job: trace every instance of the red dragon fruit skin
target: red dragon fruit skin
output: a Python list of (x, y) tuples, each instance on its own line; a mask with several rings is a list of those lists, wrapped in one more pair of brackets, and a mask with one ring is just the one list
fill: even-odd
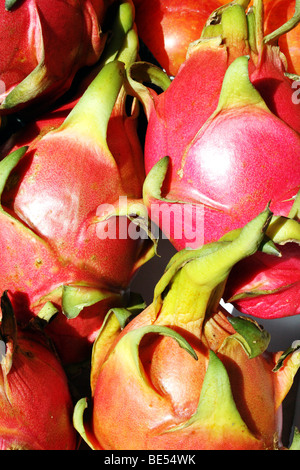
[(40, 335), (37, 331), (23, 330), (17, 327), (8, 295), (4, 293), (1, 299), (2, 318), (1, 323), (1, 356), (0, 387), (1, 391), (0, 422), (0, 450), (75, 450), (77, 446), (77, 436), (72, 423), (72, 416), (73, 404), (68, 385), (66, 374), (55, 354), (45, 342), (45, 338)]
[(68, 1), (54, 0), (50, 3), (44, 0), (36, 0), (16, 1), (6, 10), (5, 5), (9, 3), (1, 0), (0, 31), (1, 48), (0, 73), (0, 78), (2, 85), (0, 99), (0, 115), (18, 111), (22, 109), (52, 102), (68, 90), (76, 73), (80, 68), (96, 63), (102, 52), (105, 43), (101, 30), (107, 8), (111, 2), (106, 0), (74, 0)]
[(117, 450), (265, 450), (286, 449), (281, 441), (281, 404), (292, 383), (299, 366), (299, 342), (292, 345), (290, 354), (266, 352), (271, 336), (251, 320), (240, 317), (232, 317), (220, 307), (219, 301), (232, 266), (239, 260), (254, 253), (260, 244), (271, 217), (269, 209), (260, 214), (229, 241), (209, 243), (198, 250), (184, 250), (173, 257), (155, 288), (153, 302), (123, 328), (119, 325), (119, 334), (115, 334), (118, 320), (112, 314), (108, 319), (93, 346), (91, 384), (92, 400), (82, 399), (75, 406), (73, 422), (76, 428), (92, 449)]
[[(135, 126), (136, 116), (124, 116), (124, 65), (118, 61), (111, 61), (101, 68), (99, 74), (60, 126), (33, 141), (25, 154), (25, 148), (16, 149), (1, 162), (3, 182), (1, 221), (5, 228), (1, 242), (5, 255), (3, 259), (6, 274), (1, 278), (1, 284), (9, 289), (18, 320), (27, 321), (51, 301), (56, 308), (63, 311), (64, 315), (58, 314), (48, 326), (48, 332), (54, 335), (59, 352), (66, 362), (73, 362), (89, 351), (95, 335), (102, 323), (104, 314), (110, 307), (119, 305), (126, 300), (126, 289), (133, 274), (140, 265), (153, 255), (153, 245), (148, 238), (117, 237), (116, 229), (120, 223), (126, 229), (131, 223), (128, 217), (131, 211), (130, 204), (141, 202), (144, 174), (141, 148), (139, 148)], [(108, 129), (110, 116), (114, 116), (114, 125), (119, 122), (119, 131), (122, 136), (122, 147), (113, 155), (110, 150), (111, 133)], [(125, 42), (134, 48), (138, 42), (135, 30), (131, 28)], [(108, 212), (108, 220), (102, 220), (103, 214), (99, 209), (103, 203)], [(129, 206), (119, 207), (119, 199), (122, 195)], [(66, 342), (72, 344), (77, 337), (77, 348), (66, 346)], [(106, 227), (113, 236), (102, 237)], [(131, 4), (123, 2), (125, 7)]]

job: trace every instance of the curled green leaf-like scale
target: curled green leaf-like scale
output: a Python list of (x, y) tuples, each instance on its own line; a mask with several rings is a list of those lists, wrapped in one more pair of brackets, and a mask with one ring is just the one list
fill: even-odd
[(258, 356), (264, 352), (267, 348), (269, 344), (271, 338), (269, 333), (258, 325), (258, 323), (248, 318), (238, 317), (229, 317), (228, 319), (232, 326), (233, 326), (237, 333), (236, 335), (233, 335), (236, 340), (238, 340), (246, 352), (250, 359)]
[(300, 0), (296, 0), (295, 7), (295, 11), (293, 17), (291, 18), (285, 23), (280, 27), (271, 33), (264, 37), (264, 42), (267, 43), (275, 43), (279, 38), (281, 36), (285, 34), (293, 29), (299, 24), (300, 20)]
[(124, 346), (126, 343), (133, 353), (134, 350), (134, 359), (137, 366), (139, 369), (138, 358), (138, 347), (143, 337), (147, 334), (151, 333), (155, 333), (163, 336), (167, 336), (173, 338), (177, 342), (179, 346), (186, 350), (194, 359), (198, 360), (197, 354), (187, 341), (181, 335), (171, 328), (159, 325), (149, 325), (130, 331), (122, 337), (117, 346), (117, 348)]
[(5, 0), (5, 8), (8, 12), (9, 11), (16, 5), (16, 3), (20, 2), (20, 0)]
[(18, 149), (11, 153), (0, 162), (0, 198), (2, 194), (9, 176), (11, 172), (16, 166), (20, 160), (26, 152), (28, 147), (26, 146), (25, 146)]
[(79, 315), (83, 308), (90, 306), (114, 295), (117, 295), (110, 291), (106, 291), (99, 289), (94, 288), (87, 286), (81, 286), (65, 285), (63, 287), (62, 300), (62, 304), (63, 312), (67, 318), (75, 318)]
[(284, 362), (287, 357), (295, 353), (295, 352), (300, 350), (300, 341), (296, 341), (285, 351), (284, 351), (277, 362), (276, 366), (274, 367), (273, 372), (277, 372), (283, 365)]

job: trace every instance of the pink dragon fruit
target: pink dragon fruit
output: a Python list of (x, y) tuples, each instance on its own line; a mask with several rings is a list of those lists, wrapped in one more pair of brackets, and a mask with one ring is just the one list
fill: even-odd
[(45, 338), (39, 335), (36, 331), (22, 330), (17, 327), (12, 307), (6, 291), (1, 298), (1, 304), (2, 316), (0, 329), (1, 361), (0, 386), (1, 391), (0, 422), (0, 450), (75, 450), (77, 446), (77, 434), (72, 423), (73, 405), (65, 372), (55, 354), (45, 342)]
[(251, 320), (240, 317), (233, 317), (223, 310), (219, 302), (231, 268), (240, 260), (254, 253), (260, 245), (271, 218), (271, 212), (267, 208), (240, 231), (231, 234), (231, 239), (208, 244), (197, 250), (184, 250), (177, 253), (171, 260), (155, 289), (153, 303), (122, 328), (113, 314), (109, 316), (94, 345), (92, 360), (91, 389), (92, 393), (91, 400), (80, 399), (75, 408), (73, 421), (76, 428), (92, 449), (117, 450), (273, 450), (286, 448), (281, 441), (281, 403), (289, 390), (300, 364), (299, 345), (296, 341), (287, 352), (270, 353), (266, 351), (271, 336)]
[[(219, 24), (213, 24), (203, 31), (202, 39), (196, 44), (191, 45), (189, 56), (172, 82), (168, 82), (164, 74), (145, 63), (136, 63), (129, 69), (128, 78), (133, 93), (139, 96), (145, 107), (148, 119), (145, 147), (145, 161), (147, 176), (144, 188), (144, 198), (154, 222), (160, 225), (177, 249), (216, 240), (228, 231), (242, 226), (271, 200), (271, 207), (275, 214), (286, 216), (299, 189), (300, 175), (299, 155), (300, 151), (300, 108), (292, 99), (293, 91), (290, 80), (285, 76), (279, 48), (264, 45), (262, 38), (262, 3), (258, 0), (247, 16), (243, 7), (233, 2), (216, 13)], [(150, 80), (157, 84), (162, 75), (164, 92), (159, 95), (139, 82)], [(176, 224), (168, 220), (165, 229), (162, 225), (172, 212), (181, 217)], [(265, 93), (275, 81), (277, 92), (271, 97)], [(217, 35), (222, 26), (222, 35)], [(190, 233), (184, 233), (185, 227)]]
[[(154, 254), (152, 241), (145, 235), (130, 237), (123, 231), (137, 226), (143, 215), (133, 220), (132, 204), (140, 204), (144, 175), (142, 154), (135, 128), (137, 108), (133, 102), (133, 115), (128, 116), (124, 112), (126, 93), (124, 87), (124, 63), (118, 60), (107, 61), (81, 98), (60, 126), (33, 141), (27, 150), (23, 147), (15, 150), (1, 161), (1, 221), (3, 229), (0, 238), (3, 268), (0, 284), (3, 289), (9, 290), (18, 321), (26, 322), (34, 316), (50, 316), (53, 312), (60, 311), (46, 328), (53, 340), (64, 363), (81, 360), (89, 354), (94, 339), (109, 308), (123, 305), (127, 300), (127, 287), (132, 276), (139, 266)], [(118, 56), (119, 60), (131, 60), (137, 49), (137, 36), (133, 25), (125, 37), (125, 46)], [(118, 132), (122, 136), (121, 147), (110, 149), (111, 132)], [(123, 2), (126, 17), (133, 14), (130, 3)], [(110, 124), (110, 116), (114, 116), (114, 123)], [(110, 136), (108, 140), (107, 133), (111, 125)]]
[(300, 203), (300, 191), (288, 217), (274, 217), (267, 231), (268, 238), (273, 244), (273, 256), (268, 255), (262, 251), (257, 252), (248, 258), (243, 260), (234, 267), (229, 277), (224, 294), (225, 300), (232, 303), (240, 312), (259, 318), (267, 319), (285, 317), (300, 314), (300, 301), (299, 297), (300, 285)]
[(101, 55), (105, 42), (101, 29), (108, 7), (114, 0), (74, 0), (68, 1), (54, 0), (50, 2), (43, 0), (8, 1), (1, 0), (0, 31), (1, 46), (0, 75), (1, 84), (0, 105), (0, 115), (11, 113), (24, 109), (40, 107), (42, 103), (48, 105), (68, 90), (77, 71), (82, 68), (96, 63)]

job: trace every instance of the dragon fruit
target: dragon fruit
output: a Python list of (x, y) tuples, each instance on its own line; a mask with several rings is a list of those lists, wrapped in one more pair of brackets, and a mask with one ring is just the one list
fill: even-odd
[(224, 296), (225, 300), (232, 303), (239, 311), (257, 318), (264, 318), (268, 319), (285, 317), (300, 314), (299, 292), (300, 288), (300, 205), (300, 191), (288, 217), (274, 217), (269, 226), (267, 233), (268, 239), (273, 243), (273, 256), (266, 255), (263, 251), (258, 251), (248, 258), (243, 260), (233, 268), (225, 289)]
[(133, 0), (136, 7), (136, 22), (139, 36), (155, 58), (168, 74), (174, 77), (178, 72), (180, 66), (184, 61), (189, 44), (194, 40), (198, 39), (207, 19), (211, 12), (220, 6), (219, 0), (208, 0), (204, 1), (192, 0), (179, 1), (169, 0), (155, 0), (150, 2), (146, 0), (141, 1)]
[(271, 336), (253, 321), (246, 318), (232, 316), (220, 306), (220, 299), (232, 267), (240, 260), (256, 252), (262, 241), (272, 215), (268, 207), (240, 231), (229, 234), (228, 240), (214, 242), (196, 250), (182, 250), (172, 258), (155, 289), (153, 303), (129, 322), (124, 329), (119, 323), (119, 334), (116, 315), (111, 314), (95, 342), (92, 359), (91, 388), (92, 392), (91, 401), (84, 398), (78, 401), (74, 411), (74, 425), (92, 449), (187, 450), (191, 449), (212, 450), (272, 450), (286, 448), (281, 442), (281, 403), (288, 392), (300, 364), (298, 341), (287, 352), (270, 353), (266, 351)]
[(46, 343), (44, 337), (38, 335), (37, 331), (23, 330), (17, 327), (14, 314), (9, 297), (5, 291), (1, 298), (1, 304), (2, 316), (0, 329), (1, 361), (0, 386), (1, 390), (0, 433), (0, 449), (5, 450), (75, 450), (77, 446), (77, 434), (72, 423), (73, 402), (71, 397), (65, 372), (55, 354)]
[[(300, 12), (299, 3), (295, 0), (267, 0), (265, 3), (265, 18), (264, 20), (266, 37), (265, 38), (266, 42), (278, 42), (279, 47), (286, 57), (287, 63), (287, 71), (292, 74), (300, 75), (300, 57), (299, 52), (300, 30), (300, 25), (293, 27), (293, 25), (300, 22)], [(282, 35), (281, 31), (282, 25), (289, 21), (291, 29)]]
[[(126, 96), (124, 85), (124, 59), (131, 60), (137, 47), (137, 36), (134, 26), (126, 34), (124, 42), (125, 46), (116, 60), (108, 61), (60, 126), (33, 141), (30, 146), (16, 149), (1, 161), (1, 242), (3, 268), (0, 284), (2, 288), (9, 291), (18, 321), (25, 323), (37, 315), (46, 319), (56, 314), (47, 327), (47, 334), (51, 336), (63, 363), (81, 361), (89, 355), (95, 337), (109, 308), (127, 304), (127, 287), (135, 271), (154, 254), (153, 243), (147, 236), (130, 237), (123, 232), (141, 222), (143, 214), (136, 218), (133, 212), (133, 205), (138, 205), (141, 200), (144, 175), (142, 154), (135, 128), (137, 108), (133, 102), (133, 116), (124, 115)], [(112, 155), (107, 136), (108, 129), (112, 126), (111, 132), (119, 132), (123, 141), (118, 149), (115, 143)], [(125, 17), (132, 14), (131, 3), (123, 2)], [(109, 123), (112, 115), (115, 122)]]
[[(138, 95), (145, 108), (148, 120), (145, 147), (145, 163), (147, 175), (144, 187), (144, 199), (153, 221), (159, 225), (177, 249), (192, 247), (218, 239), (228, 231), (242, 226), (258, 212), (271, 200), (271, 207), (275, 214), (286, 216), (299, 189), (300, 173), (299, 157), (300, 147), (299, 127), (300, 123), (300, 108), (292, 99), (293, 90), (290, 82), (283, 72), (279, 49), (264, 45), (262, 38), (262, 3), (256, 0), (253, 10), (246, 14), (242, 5), (235, 4), (224, 7), (219, 24), (211, 24), (211, 28), (203, 31), (202, 39), (191, 47), (189, 56), (172, 82), (168, 83), (162, 72), (142, 63), (136, 63), (128, 70), (128, 78), (133, 94)], [(157, 84), (163, 76), (163, 93), (159, 94), (140, 83), (147, 80)], [(277, 91), (271, 96), (268, 89), (273, 89), (272, 82), (276, 82)], [(178, 218), (175, 222), (168, 220), (171, 212)], [(222, 25), (223, 36), (214, 36)], [(281, 81), (277, 79), (280, 72)]]
[[(178, 250), (187, 246), (195, 247), (218, 238), (226, 231), (241, 226), (269, 199), (276, 214), (273, 226), (286, 225), (284, 218), (289, 216), (300, 183), (299, 144), (300, 107), (295, 97), (294, 84), (285, 74), (285, 59), (278, 47), (264, 44), (262, 29), (263, 15), (262, 2), (254, 2), (254, 7), (245, 14), (241, 4), (227, 6), (211, 15), (211, 22), (203, 32), (201, 41), (190, 46), (189, 57), (172, 83), (164, 81), (162, 95), (157, 95), (137, 82), (143, 64), (135, 64), (129, 76), (131, 85), (144, 104), (149, 121), (146, 139), (145, 158), (148, 175), (144, 187), (144, 197), (152, 218), (163, 230)], [(226, 300), (231, 302), (243, 313), (265, 318), (278, 318), (299, 313), (299, 214), (293, 222), (294, 230), (276, 243), (277, 234), (273, 230), (271, 237), (276, 245), (275, 256), (270, 257), (260, 252), (241, 262), (235, 267), (226, 288)], [(148, 72), (151, 81), (159, 83), (158, 73)], [(221, 70), (226, 70), (225, 78), (220, 86)], [(249, 53), (248, 58), (234, 56)], [(221, 45), (218, 35), (222, 33), (223, 41)], [(256, 30), (255, 39), (250, 35)], [(232, 16), (236, 20), (234, 29)], [(285, 142), (289, 142), (288, 153)]]
[[(0, 159), (3, 159), (8, 153), (18, 149), (23, 146), (27, 146), (32, 145), (42, 138), (45, 134), (52, 130), (56, 129), (61, 125), (78, 102), (88, 87), (96, 77), (103, 65), (119, 57), (120, 61), (135, 60), (137, 50), (133, 40), (129, 48), (126, 47), (126, 34), (132, 29), (133, 23), (134, 12), (132, 4), (130, 0), (119, 1), (118, 8), (113, 17), (110, 33), (110, 39), (101, 55), (101, 60), (95, 65), (87, 69), (87, 73), (82, 76), (77, 82), (72, 84), (72, 87), (66, 95), (51, 105), (48, 102), (47, 111), (41, 113), (33, 120), (31, 115), (28, 119), (23, 117), (21, 124), (16, 131), (11, 133), (8, 139), (4, 141), (0, 147)], [(126, 116), (124, 112), (124, 100), (126, 96), (123, 91), (119, 98), (115, 103), (113, 113), (116, 121), (123, 121), (122, 127), (137, 127), (138, 112), (136, 102), (132, 110), (132, 116)], [(109, 147), (114, 143), (119, 133), (111, 133), (112, 124), (110, 119), (107, 134), (107, 138), (109, 141)], [(128, 141), (128, 137), (123, 140)], [(140, 154), (142, 150), (137, 150)], [(119, 147), (118, 152), (122, 151)], [(128, 53), (129, 57), (125, 58)], [(133, 128), (132, 133), (135, 133)]]
[(0, 31), (1, 44), (0, 79), (2, 85), (0, 99), (0, 115), (18, 112), (22, 110), (40, 110), (41, 105), (48, 105), (68, 90), (77, 71), (82, 68), (96, 63), (101, 55), (105, 42), (101, 29), (108, 8), (112, 0), (76, 0), (68, 1), (54, 0), (50, 3), (44, 0), (9, 1), (1, 0)]

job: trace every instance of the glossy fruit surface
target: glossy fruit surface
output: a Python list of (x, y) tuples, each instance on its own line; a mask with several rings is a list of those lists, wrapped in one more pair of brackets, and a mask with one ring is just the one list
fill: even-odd
[(136, 6), (136, 22), (139, 35), (152, 54), (169, 75), (176, 76), (181, 65), (185, 60), (189, 44), (194, 41), (200, 38), (202, 30), (209, 15), (221, 5), (218, 0), (201, 1), (195, 0), (185, 0), (184, 2), (176, 0), (146, 0), (134, 2)]

